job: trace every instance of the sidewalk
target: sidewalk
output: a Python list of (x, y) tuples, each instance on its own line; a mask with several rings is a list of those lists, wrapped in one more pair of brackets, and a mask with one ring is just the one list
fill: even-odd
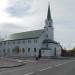
[(10, 68), (22, 66), (26, 64), (26, 63), (15, 61), (5, 58), (0, 58), (0, 68)]

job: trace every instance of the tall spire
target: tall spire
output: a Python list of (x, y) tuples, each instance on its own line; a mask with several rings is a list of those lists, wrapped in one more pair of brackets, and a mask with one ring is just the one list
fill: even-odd
[(48, 4), (48, 11), (47, 16), (47, 20), (50, 20), (51, 18), (50, 6), (50, 4)]

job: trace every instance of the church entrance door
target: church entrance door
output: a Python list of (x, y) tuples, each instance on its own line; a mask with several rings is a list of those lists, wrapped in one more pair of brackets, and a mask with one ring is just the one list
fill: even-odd
[(54, 50), (54, 55), (56, 58), (56, 47)]
[(41, 50), (39, 50), (39, 54), (38, 56), (40, 59), (41, 55)]

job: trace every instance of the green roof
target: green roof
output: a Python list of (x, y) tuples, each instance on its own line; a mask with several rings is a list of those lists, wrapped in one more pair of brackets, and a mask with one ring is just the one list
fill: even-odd
[(59, 43), (55, 41), (50, 39), (46, 39), (42, 42), (45, 43), (52, 43), (57, 44)]
[(47, 20), (51, 20), (51, 16), (50, 5), (48, 5), (48, 11), (47, 16)]
[(8, 40), (12, 40), (25, 39), (31, 39), (40, 37), (43, 32), (44, 32), (44, 29), (40, 29), (42, 30), (37, 30), (25, 32), (17, 33), (11, 35)]

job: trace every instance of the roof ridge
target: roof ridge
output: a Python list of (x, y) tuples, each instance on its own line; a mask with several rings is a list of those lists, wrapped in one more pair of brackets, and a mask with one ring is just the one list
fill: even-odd
[(38, 29), (40, 30), (35, 30), (23, 32), (20, 32), (11, 34), (11, 35), (18, 34), (30, 32), (38, 31), (45, 30), (43, 29)]

